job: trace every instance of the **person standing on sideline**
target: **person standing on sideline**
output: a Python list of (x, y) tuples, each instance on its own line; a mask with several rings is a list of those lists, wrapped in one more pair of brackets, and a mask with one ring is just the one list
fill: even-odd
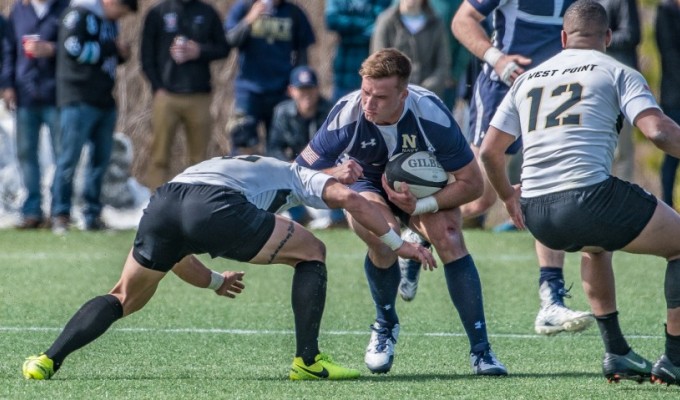
[(392, 0), (366, 0), (362, 1), (350, 0), (325, 0), (325, 25), (328, 30), (337, 34), (337, 45), (333, 61), (333, 91), (331, 99), (334, 103), (344, 96), (358, 89), (361, 84), (361, 78), (357, 73), (362, 63), (369, 55), (370, 42), (375, 26), (377, 16), (392, 4)]
[[(656, 16), (655, 31), (656, 41), (661, 60), (660, 104), (666, 114), (677, 123), (680, 123), (680, 76), (677, 72), (677, 67), (680, 63), (680, 0), (664, 0), (658, 7)], [(674, 207), (674, 189), (679, 160), (671, 155), (665, 153), (660, 173), (662, 194), (662, 200), (672, 208)]]
[[(638, 57), (637, 48), (641, 40), (641, 34), (639, 14), (636, 0), (598, 0), (608, 13), (609, 27), (612, 31), (612, 40), (607, 49), (607, 54), (625, 65), (638, 70)], [(616, 150), (613, 169), (613, 174), (621, 179), (632, 182), (634, 178), (635, 164), (635, 150), (632, 125), (625, 120), (619, 134), (619, 143)]]
[[(452, 30), (457, 39), (474, 55), (485, 62), (475, 84), (471, 108), (469, 133), (473, 151), (477, 156), (495, 111), (517, 76), (544, 61), (561, 50), (560, 35), (564, 12), (575, 0), (557, 0), (551, 1), (537, 0), (502, 2), (498, 0), (465, 0), (452, 20)], [(564, 331), (577, 332), (588, 328), (594, 322), (590, 312), (572, 310), (565, 305), (564, 298), (569, 297), (563, 277), (564, 252), (549, 249), (536, 240), (535, 247), (540, 269), (539, 288), (540, 308), (535, 320), (534, 328), (537, 333), (551, 335)], [(484, 181), (484, 194), (480, 198), (461, 207), (463, 218), (471, 218), (486, 212), (496, 201), (496, 195), (485, 176)], [(493, 14), (493, 42), (482, 25), (482, 21)], [(508, 149), (508, 154), (517, 154), (523, 143), (519, 140)]]
[[(308, 64), (308, 49), (315, 41), (315, 35), (307, 16), (301, 8), (285, 0), (238, 0), (231, 8), (226, 18), (225, 27), (229, 44), (238, 49), (238, 72), (234, 82), (234, 113), (227, 127), (230, 137), (232, 154), (252, 154), (264, 151), (270, 133), (271, 123), (274, 107), (287, 98), (288, 81), (290, 73), (294, 67)], [(264, 124), (265, 142), (261, 145), (258, 132), (260, 124)]]
[(146, 184), (153, 190), (170, 178), (170, 154), (175, 135), (180, 125), (184, 127), (189, 166), (206, 159), (213, 126), (211, 112), (212, 94), (210, 62), (229, 56), (230, 48), (227, 43), (220, 16), (212, 6), (200, 0), (163, 0), (149, 10), (144, 20), (140, 52), (142, 70), (149, 81), (153, 95), (151, 122), (153, 138), (149, 162), (146, 173)]
[(27, 193), (21, 210), (22, 218), (16, 228), (23, 229), (33, 229), (49, 226), (46, 213), (42, 210), (42, 175), (39, 161), (40, 131), (44, 125), (49, 132), (52, 157), (56, 160), (56, 152), (59, 146), (59, 117), (56, 102), (56, 48), (58, 36), (59, 19), (63, 10), (68, 6), (69, 0), (37, 0), (31, 1), (17, 0), (12, 9), (7, 22), (6, 36), (3, 45), (2, 71), (0, 85), (5, 103), (10, 110), (16, 111), (16, 137), (17, 155), (23, 183)]
[(144, 212), (131, 250), (124, 265), (120, 280), (108, 294), (91, 299), (76, 312), (49, 349), (39, 355), (28, 357), (22, 368), (25, 379), (49, 380), (59, 369), (68, 355), (100, 337), (114, 322), (143, 308), (153, 295), (160, 281), (171, 270), (180, 278), (193, 286), (210, 289), (220, 295), (232, 298), (243, 290), (243, 272), (215, 272), (207, 268), (194, 254), (203, 254), (256, 264), (287, 264), (295, 269), (292, 285), (292, 305), (295, 323), (296, 352), (289, 374), (290, 380), (339, 379), (353, 379), (359, 377), (359, 371), (340, 366), (319, 350), (318, 337), (326, 296), (327, 277), (324, 244), (299, 224), (275, 214), (299, 203), (315, 207), (342, 207), (387, 246), (401, 256), (416, 258), (431, 268), (436, 267), (432, 254), (424, 248), (404, 242), (391, 228), (374, 205), (330, 176), (304, 168), (296, 164), (265, 157), (251, 155), (236, 157), (217, 157), (191, 167), (157, 190)]
[[(489, 178), (515, 224), (520, 228), (527, 227), (536, 238), (551, 249), (582, 253), (582, 283), (601, 332), (605, 350), (602, 371), (609, 381), (629, 379), (641, 382), (649, 379), (670, 384), (680, 384), (680, 239), (680, 215), (641, 187), (612, 176), (611, 169), (622, 115), (640, 129), (659, 149), (680, 157), (680, 127), (660, 110), (647, 83), (640, 73), (608, 56), (605, 51), (612, 38), (605, 9), (595, 0), (578, 0), (564, 14), (564, 28), (561, 35), (564, 50), (517, 79), (495, 114), (480, 153)], [(625, 339), (619, 326), (612, 258), (615, 250), (664, 257), (667, 261), (664, 289), (667, 308), (664, 352), (654, 364), (634, 352)], [(505, 167), (505, 152), (522, 135), (524, 154), (521, 185), (511, 186)]]
[[(451, 299), (458, 313), (469, 340), (469, 359), (474, 375), (507, 375), (507, 369), (495, 356), (488, 339), (480, 280), (476, 266), (464, 243), (460, 206), (478, 197), (482, 190), (481, 173), (472, 153), (450, 111), (433, 93), (421, 87), (408, 84), (411, 72), (411, 60), (396, 49), (388, 48), (372, 54), (364, 61), (359, 72), (362, 79), (361, 88), (338, 101), (325, 123), (296, 161), (301, 165), (326, 171), (373, 203), (393, 229), (398, 230), (401, 222), (422, 235), (434, 246), (444, 265), (444, 274)], [(365, 363), (372, 373), (387, 373), (391, 369), (401, 324), (395, 308), (400, 276), (397, 256), (359, 221), (348, 215), (349, 226), (368, 246), (364, 268), (377, 316), (371, 327), (371, 338), (365, 353)], [(434, 195), (417, 200), (409, 191), (398, 193), (390, 189), (383, 176), (388, 159), (396, 153), (430, 151), (454, 180)]]
[(441, 98), (450, 79), (450, 71), (451, 57), (447, 35), (447, 28), (430, 7), (428, 0), (401, 0), (396, 4), (389, 8), (378, 16), (375, 29), (371, 39), (371, 53), (384, 48), (395, 48), (399, 50), (412, 60), (412, 72), (410, 82), (431, 91)]
[(118, 20), (138, 10), (137, 0), (73, 0), (62, 15), (59, 29), (57, 55), (57, 102), (60, 109), (60, 131), (61, 136), (52, 191), (52, 231), (57, 234), (64, 234), (69, 228), (71, 212), (74, 174), (84, 146), (89, 145), (89, 155), (84, 184), (84, 206), (83, 213), (85, 230), (101, 230), (107, 228), (101, 218), (102, 205), (100, 197), (104, 175), (109, 164), (117, 115), (116, 104), (113, 93), (118, 62), (128, 60), (131, 48), (118, 37)]

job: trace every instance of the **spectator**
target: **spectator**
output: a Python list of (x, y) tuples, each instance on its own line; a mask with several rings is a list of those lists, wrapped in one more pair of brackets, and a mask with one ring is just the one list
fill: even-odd
[(233, 154), (252, 154), (260, 151), (258, 128), (259, 123), (265, 124), (265, 136), (268, 136), (274, 107), (286, 98), (289, 74), (295, 66), (307, 64), (307, 48), (316, 41), (310, 22), (301, 8), (284, 0), (238, 0), (230, 10), (225, 23), (228, 43), (239, 50), (239, 71), (234, 83), (234, 94), (235, 98), (234, 115), (227, 128), (230, 134), (232, 150)]
[[(666, 114), (676, 122), (680, 124), (680, 77), (676, 70), (680, 62), (680, 0), (665, 0), (658, 7), (656, 21), (656, 40), (661, 58), (661, 77), (660, 104)], [(676, 173), (678, 166), (678, 158), (665, 153), (661, 171), (662, 200), (673, 208), (673, 195)]]
[(21, 208), (22, 219), (16, 227), (22, 229), (35, 229), (47, 225), (42, 208), (42, 198), (41, 173), (39, 159), (40, 130), (43, 125), (49, 130), (52, 156), (56, 158), (55, 152), (59, 139), (59, 122), (56, 104), (56, 64), (55, 51), (58, 33), (58, 23), (60, 15), (68, 5), (68, 0), (37, 0), (33, 1), (17, 0), (13, 7), (8, 20), (5, 39), (3, 45), (3, 60), (1, 84), (3, 92), (3, 98), (9, 110), (16, 110), (16, 136), (17, 156), (23, 182), (27, 195)]
[(144, 21), (140, 54), (142, 69), (150, 83), (153, 94), (152, 118), (153, 140), (151, 147), (151, 158), (147, 170), (146, 182), (153, 190), (169, 179), (170, 154), (175, 134), (180, 124), (184, 126), (189, 163), (193, 165), (205, 159), (212, 129), (212, 119), (210, 112), (212, 96), (210, 65), (212, 61), (227, 57), (230, 49), (226, 40), (220, 17), (213, 7), (201, 0), (163, 0), (149, 10)]
[(357, 73), (362, 63), (369, 55), (370, 40), (373, 33), (375, 21), (378, 15), (392, 4), (392, 0), (367, 0), (363, 1), (347, 0), (326, 0), (325, 17), (326, 26), (328, 30), (337, 33), (338, 39), (338, 44), (333, 62), (333, 89), (332, 100), (336, 101), (345, 95), (360, 88), (361, 78)]
[(118, 37), (118, 19), (137, 11), (137, 0), (73, 0), (63, 14), (59, 27), (57, 58), (57, 103), (60, 108), (60, 121), (61, 137), (52, 192), (52, 231), (58, 235), (68, 231), (72, 204), (73, 178), (84, 145), (89, 143), (90, 149), (83, 194), (85, 204), (83, 213), (86, 230), (99, 230), (107, 228), (101, 218), (102, 204), (100, 198), (103, 178), (109, 163), (117, 114), (115, 100), (112, 93), (115, 81), (116, 68), (120, 61), (128, 60), (131, 48)]
[(376, 21), (376, 27), (371, 39), (370, 49), (372, 53), (378, 50), (391, 47), (399, 50), (412, 60), (412, 71), (410, 83), (419, 85), (442, 97), (450, 78), (449, 76), (451, 60), (451, 55), (448, 48), (447, 29), (440, 19), (435, 15), (429, 5), (428, 0), (400, 0), (399, 2), (381, 13)]
[[(331, 102), (320, 95), (316, 73), (309, 66), (298, 66), (291, 73), (288, 94), (291, 98), (278, 104), (274, 109), (272, 125), (267, 148), (268, 155), (286, 161), (292, 161), (304, 148), (324, 122), (332, 106)], [(318, 215), (312, 223), (312, 228), (322, 228), (330, 226), (333, 222), (331, 218), (333, 212), (329, 210), (306, 210), (305, 205), (299, 205), (288, 210), (290, 217), (298, 223), (303, 223), (312, 218), (309, 214)], [(344, 218), (340, 209), (339, 216)]]
[[(637, 49), (641, 39), (639, 14), (636, 0), (597, 0), (606, 10), (609, 22), (609, 26), (613, 34), (611, 42), (606, 52), (620, 62), (634, 69), (638, 70)], [(616, 150), (614, 162), (613, 175), (627, 181), (634, 181), (634, 149), (632, 125), (624, 119), (619, 135), (619, 144)]]
[(297, 157), (324, 122), (332, 106), (331, 102), (320, 95), (317, 76), (314, 70), (307, 66), (298, 66), (291, 72), (288, 90), (289, 99), (278, 104), (274, 109), (272, 125), (268, 145), (268, 155), (286, 161), (292, 161)]

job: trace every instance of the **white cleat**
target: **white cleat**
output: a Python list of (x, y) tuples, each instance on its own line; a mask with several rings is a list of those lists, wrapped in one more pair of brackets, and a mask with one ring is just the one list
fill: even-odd
[(546, 335), (553, 335), (564, 331), (569, 332), (579, 332), (584, 330), (591, 326), (594, 321), (592, 314), (588, 312), (572, 310), (561, 304), (554, 303), (547, 306), (543, 306), (539, 311), (535, 320), (535, 329), (536, 333)]
[(392, 329), (383, 327), (376, 321), (371, 327), (372, 332), (370, 341), (367, 347), (365, 355), (365, 363), (368, 369), (373, 373), (386, 373), (390, 371), (394, 357), (394, 347), (397, 341), (400, 329), (399, 324), (395, 324)]

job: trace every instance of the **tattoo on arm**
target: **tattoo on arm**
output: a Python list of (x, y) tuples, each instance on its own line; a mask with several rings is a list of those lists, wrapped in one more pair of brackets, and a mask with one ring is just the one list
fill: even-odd
[(293, 222), (291, 221), (288, 228), (287, 235), (282, 240), (277, 247), (270, 256), (268, 263), (269, 265), (275, 259), (281, 249), (287, 242), (292, 236), (294, 233), (295, 227)]

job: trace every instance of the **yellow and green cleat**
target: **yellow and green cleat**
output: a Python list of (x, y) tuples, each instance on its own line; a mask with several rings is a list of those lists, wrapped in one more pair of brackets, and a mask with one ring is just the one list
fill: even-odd
[(315, 362), (309, 366), (305, 364), (301, 357), (296, 357), (293, 361), (289, 377), (292, 380), (311, 380), (324, 379), (333, 380), (356, 379), (361, 375), (358, 370), (343, 367), (333, 362), (329, 355), (321, 353), (315, 357)]
[(54, 374), (54, 362), (44, 354), (39, 354), (41, 355), (28, 357), (23, 364), (22, 371), (25, 379), (44, 380), (50, 379)]

